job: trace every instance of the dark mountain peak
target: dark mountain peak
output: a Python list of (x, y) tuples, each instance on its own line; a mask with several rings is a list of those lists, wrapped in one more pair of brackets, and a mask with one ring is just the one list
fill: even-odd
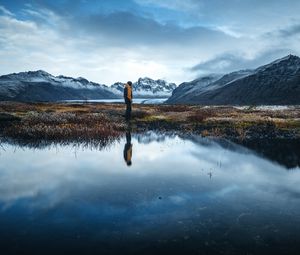
[(298, 71), (300, 68), (300, 59), (298, 56), (290, 54), (282, 58), (276, 60), (266, 65), (264, 65), (256, 69), (256, 71), (269, 71), (277, 69), (281, 69), (281, 72), (284, 68), (284, 70), (293, 71)]
[[(146, 98), (150, 97), (169, 97), (174, 89), (176, 88), (176, 84), (172, 83), (168, 83), (168, 82), (162, 79), (155, 80), (148, 77), (142, 77), (144, 78), (140, 78), (135, 82), (133, 84), (133, 90), (136, 97), (142, 97)], [(116, 94), (117, 92), (118, 94), (123, 93), (124, 85), (126, 83), (119, 82), (117, 82), (110, 86)]]
[(37, 70), (35, 71), (28, 71), (16, 73), (13, 73), (1, 76), (2, 79), (10, 80), (15, 81), (31, 81), (35, 79), (36, 80), (42, 80), (40, 79), (48, 80), (54, 78), (54, 76), (42, 70)]
[(62, 75), (58, 75), (60, 76), (57, 76), (57, 78), (62, 79), (74, 79), (71, 77)]
[(188, 83), (184, 83), (174, 90), (172, 96), (168, 99), (167, 103), (194, 103), (212, 105), (228, 105), (232, 104), (243, 105), (248, 105), (269, 104), (273, 105), (280, 104), (300, 104), (300, 57), (293, 55), (287, 55), (268, 64), (260, 67), (254, 70), (242, 70), (224, 75), (219, 79), (211, 83), (208, 79), (202, 78)]
[(295, 59), (293, 60), (299, 60), (300, 58), (298, 56), (291, 54), (290, 54), (284, 58), (289, 59), (293, 59), (291, 60)]
[(154, 80), (148, 77), (142, 77), (144, 78), (139, 78), (137, 82), (138, 83), (145, 83), (154, 82)]
[(278, 59), (271, 63), (270, 64), (288, 63), (295, 63), (300, 64), (300, 58), (298, 56), (290, 54), (291, 55), (288, 55), (282, 58)]
[(90, 83), (87, 79), (82, 77), (79, 77), (73, 80), (78, 81), (81, 83), (86, 85)]
[(36, 70), (35, 72), (39, 74), (47, 75), (51, 75), (49, 73), (45, 71), (40, 69), (41, 70)]
[(114, 98), (119, 97), (107, 87), (103, 85), (91, 82), (84, 78), (75, 78), (63, 76), (61, 75), (56, 77), (42, 70), (38, 70), (34, 71), (15, 73), (0, 77), (0, 99), (3, 100), (28, 101), (46, 101), (69, 100), (82, 100), (91, 99)]
[(124, 86), (126, 84), (122, 82), (116, 82), (111, 86), (115, 85), (116, 86)]
[(169, 90), (171, 89), (172, 90), (176, 88), (176, 84), (174, 83), (169, 83), (166, 81), (162, 79), (159, 79), (155, 80), (148, 77), (143, 77), (145, 78), (139, 78), (138, 81), (133, 85), (140, 86), (150, 86), (157, 87), (159, 86), (165, 88)]
[(47, 76), (53, 76), (47, 72), (43, 70), (37, 70), (35, 71), (31, 71), (25, 72), (29, 75), (34, 76), (45, 76), (49, 77)]

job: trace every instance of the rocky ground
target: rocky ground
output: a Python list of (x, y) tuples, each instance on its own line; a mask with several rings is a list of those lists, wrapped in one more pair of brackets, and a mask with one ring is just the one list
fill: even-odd
[(220, 137), (232, 140), (239, 140), (268, 138), (300, 139), (300, 107), (296, 107), (268, 109), (256, 107), (212, 107), (177, 105), (133, 105), (132, 119), (129, 123), (124, 120), (125, 105), (121, 104), (88, 103), (80, 104), (54, 103), (22, 103), (0, 102), (0, 139), (19, 139), (26, 140), (35, 139), (49, 141), (107, 141), (120, 137), (125, 131), (142, 132), (150, 130), (198, 134), (204, 136)]

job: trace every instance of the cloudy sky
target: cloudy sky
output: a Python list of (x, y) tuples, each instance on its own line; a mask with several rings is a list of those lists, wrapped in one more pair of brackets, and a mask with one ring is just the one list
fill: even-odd
[(55, 75), (62, 74), (75, 77), (81, 76), (99, 83), (111, 84), (117, 81), (136, 80), (140, 77), (162, 78), (175, 83), (191, 80), (205, 73), (222, 73), (240, 69), (253, 68), (289, 54), (300, 55), (300, 0), (227, 0), (70, 0), (0, 0), (0, 75), (15, 72), (42, 69)]

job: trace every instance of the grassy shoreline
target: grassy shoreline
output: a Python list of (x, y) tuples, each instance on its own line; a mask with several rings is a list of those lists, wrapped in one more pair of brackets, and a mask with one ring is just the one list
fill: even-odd
[(133, 105), (132, 119), (129, 125), (123, 118), (125, 108), (124, 104), (98, 103), (85, 103), (81, 104), (63, 103), (28, 103), (0, 102), (0, 136), (5, 138), (20, 139), (37, 139), (53, 141), (66, 141), (70, 140), (85, 141), (101, 140), (106, 141), (120, 137), (125, 131), (142, 132), (152, 130), (165, 132), (166, 131), (197, 134), (203, 136), (219, 137), (232, 140), (258, 139), (263, 138), (275, 139), (279, 138), (300, 139), (300, 107), (273, 110), (250, 107), (246, 108), (224, 107), (211, 107), (180, 105)]

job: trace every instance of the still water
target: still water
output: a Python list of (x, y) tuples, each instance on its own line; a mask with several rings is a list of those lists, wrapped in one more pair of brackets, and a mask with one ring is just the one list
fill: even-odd
[[(89, 100), (65, 100), (62, 102), (73, 103), (124, 103), (124, 99), (123, 98), (119, 98), (117, 99), (107, 99)], [(133, 98), (133, 103), (136, 104), (162, 104), (169, 98)]]
[(100, 150), (93, 146), (76, 144), (64, 145), (49, 145), (38, 148), (1, 143), (0, 151), (0, 254), (7, 254), (170, 254), (296, 254), (300, 247), (300, 171), (299, 166), (289, 169), (273, 160), (268, 159), (253, 151), (226, 141), (220, 141), (191, 136), (166, 135), (153, 133), (134, 135), (128, 135)]

